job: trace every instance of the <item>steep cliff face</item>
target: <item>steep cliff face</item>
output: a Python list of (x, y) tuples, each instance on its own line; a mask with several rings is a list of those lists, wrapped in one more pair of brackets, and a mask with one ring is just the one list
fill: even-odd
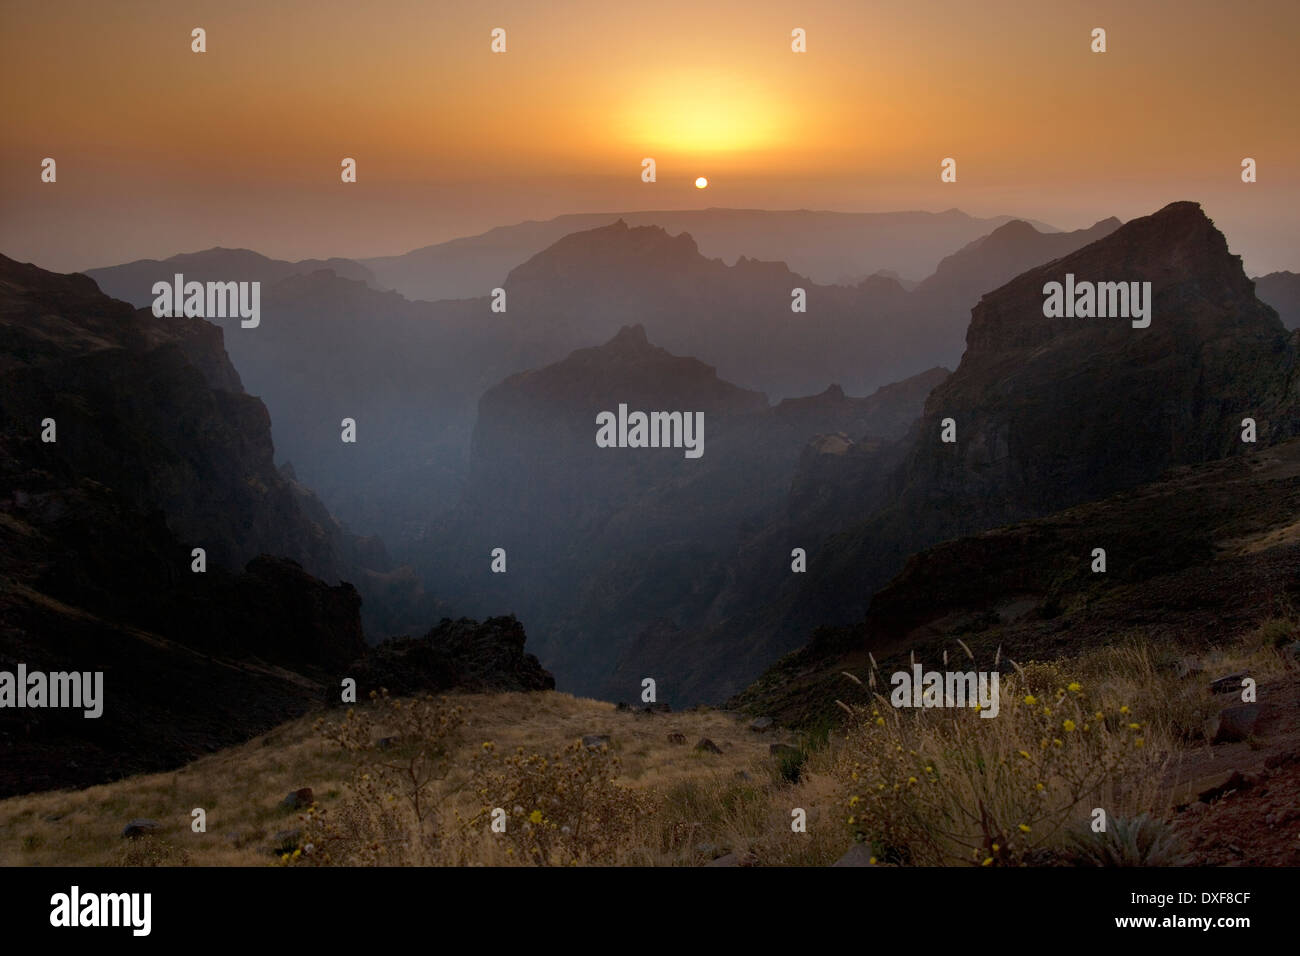
[[(201, 320), (159, 319), (102, 295), (86, 277), (56, 275), (0, 257), (0, 670), (102, 672), (102, 716), (88, 720), (78, 710), (0, 710), (0, 793), (97, 782), (113, 774), (160, 769), (266, 729), (312, 706), (365, 649), (358, 592), (349, 584), (327, 585), (296, 562), (327, 574), (341, 566), (339, 532), (322, 509), (273, 467), (266, 409), (243, 392), (221, 346), (221, 331)], [(191, 570), (195, 547), (206, 549), (207, 571)]]
[[(973, 310), (965, 355), (955, 374), (930, 395), (912, 456), (904, 469), (906, 507), (933, 535), (973, 531), (1093, 499), (1153, 478), (1167, 467), (1216, 459), (1252, 449), (1241, 441), (1243, 417), (1255, 418), (1259, 442), (1268, 445), (1300, 430), (1294, 402), (1295, 348), (1273, 310), (1256, 299), (1253, 286), (1221, 234), (1195, 203), (1181, 202), (1125, 225), (1101, 241), (1026, 273), (984, 297)], [(1149, 282), (1152, 296), (1150, 326), (1136, 329), (1128, 318), (1052, 318), (1044, 316), (1045, 284), (1065, 281), (1069, 273), (1079, 282)], [(939, 440), (945, 417), (955, 421), (957, 441), (948, 445)]]
[[(161, 511), (177, 539), (205, 549), (212, 564), (237, 569), (262, 552), (288, 555), (319, 576), (337, 578), (342, 570), (341, 529), (319, 510), (310, 517), (301, 492), (274, 467), (269, 417), (262, 402), (245, 394), (223, 348), (221, 330), (202, 320), (159, 318), (102, 295), (91, 280), (79, 275), (58, 275), (0, 257), (0, 346), (4, 387), (0, 402), (0, 425), (38, 466), (93, 480), (114, 490), (125, 505), (140, 512)], [(55, 420), (56, 442), (39, 440), (45, 418)]]

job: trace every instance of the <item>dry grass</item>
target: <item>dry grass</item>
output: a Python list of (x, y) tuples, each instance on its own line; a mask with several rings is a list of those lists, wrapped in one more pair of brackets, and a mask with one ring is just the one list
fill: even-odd
[[(985, 720), (970, 712), (896, 710), (879, 701), (820, 747), (785, 763), (768, 755), (769, 744), (792, 736), (749, 731), (748, 719), (706, 709), (651, 716), (560, 693), (447, 695), (430, 714), (454, 713), (416, 776), (422, 810), (412, 813), (401, 772), (420, 752), (373, 746), (380, 736), (419, 724), (412, 701), (393, 711), (373, 702), (357, 708), (351, 749), (337, 745), (342, 710), (295, 721), (237, 747), (198, 760), (175, 772), (146, 775), (80, 791), (47, 792), (0, 801), (0, 865), (264, 865), (282, 863), (701, 865), (726, 852), (756, 865), (826, 865), (863, 838), (890, 862), (992, 864), (1044, 862), (1038, 851), (1059, 851), (1095, 805), (1129, 818), (1146, 811), (1159, 821), (1168, 806), (1168, 767), (1194, 746), (1202, 717), (1228, 701), (1205, 692), (1208, 678), (1243, 670), (1262, 682), (1287, 669), (1277, 647), (1297, 631), (1295, 620), (1270, 621), (1240, 641), (1200, 656), (1197, 672), (1180, 676), (1173, 651), (1126, 640), (1066, 662), (1027, 663), (1004, 678), (1000, 717)], [(277, 833), (302, 829), (288, 849), (318, 840), (314, 860), (273, 853)], [(281, 808), (286, 793), (311, 786), (317, 803), (310, 813)], [(160, 827), (153, 837), (124, 841), (121, 828), (134, 818), (153, 819)], [(489, 811), (502, 804), (509, 818), (507, 840), (491, 832)], [(608, 735), (609, 746), (590, 751), (577, 744), (587, 734)], [(207, 833), (191, 832), (191, 810), (206, 810)], [(806, 812), (807, 833), (791, 832), (792, 810)], [(703, 736), (717, 743), (719, 755), (693, 749)], [(325, 861), (327, 843), (338, 853)]]
[[(348, 754), (322, 737), (310, 715), (243, 744), (197, 760), (175, 772), (144, 775), (79, 791), (54, 791), (0, 800), (0, 865), (111, 865), (119, 863), (124, 844), (120, 831), (130, 819), (147, 818), (160, 824), (155, 838), (184, 851), (191, 865), (263, 865), (275, 859), (266, 851), (277, 832), (302, 827), (301, 814), (283, 810), (278, 804), (290, 791), (311, 786), (321, 808), (338, 804), (349, 788), (354, 764)], [(749, 732), (747, 722), (712, 710), (644, 716), (617, 710), (613, 704), (553, 692), (447, 696), (448, 701), (465, 709), (461, 745), (451, 761), (466, 770), (483, 742), (491, 739), (501, 751), (550, 752), (587, 734), (609, 734), (612, 752), (622, 760), (617, 783), (635, 789), (669, 789), (680, 783), (733, 778), (741, 770), (756, 776), (766, 773), (768, 743), (783, 737)], [(207, 811), (207, 833), (191, 832), (191, 811), (198, 806)], [(724, 752), (714, 755), (693, 750), (700, 737), (710, 737)], [(686, 745), (671, 744), (666, 737), (673, 732), (684, 734)]]

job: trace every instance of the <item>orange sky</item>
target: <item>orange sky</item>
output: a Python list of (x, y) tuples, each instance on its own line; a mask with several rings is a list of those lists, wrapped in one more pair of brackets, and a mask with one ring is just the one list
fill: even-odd
[[(1254, 273), (1300, 267), (1300, 209), (1299, 5), (1295, 2), (977, 2), (624, 2), (486, 3), (213, 0), (209, 2), (7, 2), (0, 48), (5, 95), (0, 160), (0, 252), (54, 269), (75, 269), (220, 245), (245, 246), (285, 258), (389, 254), (503, 224), (568, 212), (716, 206), (869, 210), (960, 208), (977, 215), (1014, 214), (1075, 228), (1112, 214), (1131, 219), (1176, 198), (1201, 200)], [(940, 184), (937, 163), (947, 155), (958, 159), (958, 183)], [(1243, 185), (1238, 172), (1244, 155), (1259, 161), (1259, 183)], [(1088, 34), (1097, 25), (1108, 30), (1108, 53), (1091, 54)], [(338, 182), (343, 156), (358, 159), (358, 184)], [(640, 182), (642, 156), (658, 160), (658, 183)], [(58, 160), (58, 183), (38, 181), (44, 156)], [(208, 31), (208, 53), (190, 52), (190, 29)], [(489, 32), (506, 28), (508, 53), (491, 54)], [(789, 51), (793, 27), (807, 30), (808, 53)], [(690, 185), (699, 174), (711, 180), (704, 192)]]

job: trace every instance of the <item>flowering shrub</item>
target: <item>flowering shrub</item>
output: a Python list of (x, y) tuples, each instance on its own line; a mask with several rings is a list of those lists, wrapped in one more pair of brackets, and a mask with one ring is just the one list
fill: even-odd
[(431, 696), (403, 700), (389, 697), (386, 691), (372, 694), (371, 708), (349, 710), (341, 722), (326, 726), (323, 720), (318, 722), (326, 738), (352, 757), (353, 774), (345, 796), (337, 807), (328, 812), (313, 804), (301, 818), (304, 824), (298, 847), (281, 855), (282, 862), (358, 865), (395, 865), (430, 862), (437, 856), (442, 835), (438, 783), (446, 778), (464, 716), (461, 708)]
[(1162, 758), (1147, 746), (1142, 723), (1124, 706), (1107, 709), (1091, 700), (1081, 683), (1063, 680), (1053, 667), (1037, 666), (1004, 676), (1000, 713), (994, 718), (981, 718), (976, 708), (936, 709), (896, 709), (879, 694), (869, 705), (850, 708), (851, 724), (837, 762), (844, 783), (846, 819), (856, 838), (870, 844), (876, 856), (884, 861), (923, 865), (962, 863), (990, 866), (1040, 862), (1063, 843), (1066, 833), (1098, 806), (1115, 815), (1133, 795), (1131, 785), (1156, 773)]
[(502, 757), (492, 742), (485, 742), (476, 757), (470, 783), (481, 802), (479, 813), (470, 821), (471, 828), (491, 829), (494, 809), (505, 812), (505, 833), (493, 832), (492, 836), (505, 842), (507, 856), (521, 864), (547, 865), (606, 864), (622, 862), (622, 857), (643, 830), (650, 805), (648, 796), (612, 782), (620, 762), (606, 747), (588, 747), (576, 742), (549, 757), (519, 749)]

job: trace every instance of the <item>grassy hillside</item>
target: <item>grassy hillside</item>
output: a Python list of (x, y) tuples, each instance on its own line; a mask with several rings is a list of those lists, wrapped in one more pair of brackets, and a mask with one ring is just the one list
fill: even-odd
[[(1292, 813), (1300, 787), (1300, 674), (1288, 647), (1298, 628), (1295, 620), (1274, 620), (1231, 644), (1169, 668), (1161, 649), (1122, 641), (1058, 664), (1004, 661), (999, 718), (982, 720), (975, 711), (897, 710), (865, 693), (871, 670), (841, 677), (851, 716), (819, 742), (798, 740), (777, 729), (753, 730), (749, 718), (725, 712), (650, 713), (550, 692), (387, 699), (304, 718), (170, 773), (143, 775), (83, 790), (37, 793), (0, 802), (0, 865), (517, 865), (827, 865), (855, 846), (881, 864), (996, 865), (1085, 863), (1102, 857), (1154, 862), (1300, 863), (1300, 814)], [(1247, 673), (1259, 683), (1260, 719), (1246, 739), (1210, 744), (1203, 722), (1236, 699), (1209, 691), (1209, 680), (1221, 674)], [(1112, 836), (1088, 836), (1085, 825), (1097, 805), (1109, 809)], [(126, 838), (122, 829), (137, 818), (154, 822), (141, 837)], [(957, 670), (971, 665), (955, 642), (948, 661)], [(206, 810), (206, 833), (191, 830), (193, 809)], [(505, 833), (493, 833), (491, 810), (504, 810)], [(806, 832), (792, 831), (795, 810), (806, 812)], [(285, 798), (308, 786), (297, 808), (285, 807)], [(796, 745), (773, 757), (773, 743)], [(695, 746), (707, 737), (718, 752)]]

